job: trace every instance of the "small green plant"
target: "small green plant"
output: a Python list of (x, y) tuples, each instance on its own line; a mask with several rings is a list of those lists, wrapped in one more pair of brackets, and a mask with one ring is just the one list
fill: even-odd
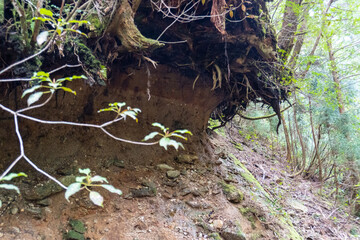
[(115, 193), (119, 195), (122, 195), (122, 191), (109, 184), (101, 184), (104, 183), (108, 183), (107, 179), (101, 176), (97, 175), (93, 176), (90, 174), (91, 170), (87, 168), (88, 169), (79, 169), (79, 173), (83, 174), (86, 176), (82, 176), (76, 177), (76, 182), (69, 185), (65, 193), (65, 197), (69, 202), (69, 197), (82, 190), (85, 189), (90, 192), (89, 193), (89, 197), (90, 199), (95, 205), (103, 207), (103, 198), (101, 194), (95, 191), (90, 190), (93, 187), (101, 187), (113, 193)]
[(147, 135), (142, 141), (146, 141), (153, 138), (158, 135), (162, 136), (162, 137), (159, 141), (159, 145), (163, 147), (167, 150), (168, 145), (169, 146), (173, 146), (177, 151), (179, 147), (179, 146), (183, 148), (184, 150), (184, 148), (183, 144), (172, 139), (169, 137), (177, 137), (186, 140), (188, 139), (180, 134), (186, 134), (193, 135), (190, 131), (185, 129), (181, 130), (176, 130), (171, 132), (170, 133), (169, 128), (165, 128), (162, 124), (158, 123), (153, 123), (152, 125), (156, 127), (159, 127), (163, 132), (164, 133), (157, 132), (153, 132)]
[(53, 32), (55, 31), (58, 35), (62, 35), (60, 34), (65, 31), (70, 31), (83, 35), (87, 37), (87, 35), (79, 30), (72, 29), (72, 25), (77, 24), (81, 25), (84, 24), (90, 24), (90, 22), (85, 20), (71, 20), (67, 21), (63, 18), (59, 18), (55, 19), (54, 17), (54, 13), (48, 9), (42, 8), (38, 12), (45, 17), (35, 17), (31, 20), (40, 20), (40, 21), (49, 23), (49, 24), (56, 29), (47, 31), (49, 34), (49, 32)]
[[(27, 94), (32, 93), (29, 97), (27, 101), (28, 105), (29, 106), (36, 102), (40, 99), (43, 94), (49, 93), (53, 93), (57, 90), (61, 89), (67, 92), (74, 93), (72, 94), (76, 95), (76, 91), (73, 91), (72, 89), (65, 87), (62, 85), (64, 81), (71, 81), (74, 79), (87, 79), (87, 77), (83, 75), (79, 76), (66, 77), (64, 78), (50, 80), (50, 75), (48, 72), (38, 71), (40, 72), (35, 72), (33, 75), (32, 80), (37, 82), (37, 84), (30, 88), (25, 90), (22, 95), (22, 98), (26, 96)], [(34, 92), (37, 90), (41, 88), (49, 89), (45, 91), (40, 91)], [(48, 85), (43, 85), (40, 83), (45, 83)]]
[(128, 116), (132, 118), (138, 122), (137, 115), (137, 114), (142, 111), (138, 108), (132, 108), (128, 106), (126, 109), (122, 110), (122, 106), (123, 107), (127, 104), (124, 102), (115, 102), (109, 104), (109, 108), (100, 109), (98, 112), (98, 113), (102, 112), (111, 111), (117, 113), (117, 116), (114, 118), (116, 119), (119, 117), (123, 117), (125, 120), (127, 116)]
[[(2, 178), (0, 178), (0, 182), (3, 181), (10, 181), (14, 178), (23, 176), (26, 177), (28, 176), (25, 173), (21, 172), (19, 173), (11, 173)], [(15, 190), (19, 195), (20, 193), (19, 188), (16, 186), (12, 184), (0, 184), (0, 188), (6, 189), (9, 190)], [(0, 207), (2, 206), (2, 202), (0, 199)]]

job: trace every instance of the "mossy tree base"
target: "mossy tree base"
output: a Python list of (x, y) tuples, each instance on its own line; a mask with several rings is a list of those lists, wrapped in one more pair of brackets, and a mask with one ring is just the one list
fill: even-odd
[(152, 39), (147, 38), (142, 35), (136, 26), (134, 22), (134, 13), (128, 1), (126, 0), (121, 0), (118, 8), (115, 14), (108, 27), (107, 32), (119, 38), (123, 46), (127, 51), (131, 52), (135, 52), (152, 51), (160, 47), (164, 46), (164, 44)]

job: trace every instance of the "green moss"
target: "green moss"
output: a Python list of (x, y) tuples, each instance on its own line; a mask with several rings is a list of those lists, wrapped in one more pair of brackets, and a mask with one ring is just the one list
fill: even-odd
[(240, 213), (247, 218), (247, 219), (251, 224), (252, 229), (255, 229), (256, 227), (255, 223), (256, 221), (254, 213), (255, 214), (256, 214), (255, 210), (254, 210), (250, 208), (239, 208)]
[(225, 183), (226, 182), (220, 182), (220, 184), (222, 187), (224, 193), (227, 199), (231, 202), (238, 203), (242, 201), (244, 197), (244, 194), (238, 189), (233, 185)]
[(212, 233), (208, 236), (214, 240), (224, 240), (220, 237), (219, 233), (215, 232), (217, 233)]
[(82, 234), (85, 233), (86, 229), (84, 223), (78, 220), (72, 219), (69, 222), (69, 223), (73, 230), (77, 232)]
[(101, 62), (95, 56), (92, 52), (90, 48), (89, 48), (83, 43), (79, 39), (75, 40), (71, 40), (73, 41), (70, 43), (66, 43), (66, 51), (70, 53), (74, 51), (73, 49), (75, 45), (75, 51), (77, 55), (78, 55), (82, 63), (86, 70), (97, 83), (101, 85), (105, 85), (104, 79), (101, 78), (102, 74), (100, 74), (103, 69)]
[[(248, 170), (233, 154), (228, 154), (233, 160), (236, 165), (242, 169), (240, 173), (243, 178), (254, 188), (258, 196), (254, 195), (252, 196), (253, 200), (261, 203), (266, 206), (271, 215), (275, 216), (283, 227), (284, 231), (286, 232), (286, 236), (284, 236), (284, 233), (279, 233), (273, 232), (279, 236), (279, 239), (283, 239), (301, 240), (303, 239), (295, 229), (291, 221), (284, 211), (283, 214), (279, 214), (278, 208), (281, 208), (281, 206), (278, 206), (272, 198), (264, 189), (251, 173)], [(242, 211), (246, 212), (249, 210), (244, 210)]]

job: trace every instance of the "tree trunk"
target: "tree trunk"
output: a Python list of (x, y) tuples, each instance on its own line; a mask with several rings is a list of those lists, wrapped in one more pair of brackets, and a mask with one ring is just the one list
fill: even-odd
[(343, 94), (341, 88), (341, 83), (339, 80), (339, 76), (335, 59), (332, 45), (332, 41), (331, 37), (329, 37), (326, 42), (327, 43), (329, 56), (331, 67), (331, 71), (333, 79), (335, 86), (336, 96), (338, 103), (339, 114), (343, 114), (345, 111)]

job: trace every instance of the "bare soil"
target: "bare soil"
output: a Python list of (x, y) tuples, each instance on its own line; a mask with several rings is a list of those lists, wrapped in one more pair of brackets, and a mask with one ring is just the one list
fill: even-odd
[[(159, 146), (137, 146), (116, 141), (96, 129), (56, 125), (45, 125), (21, 119), (20, 127), (26, 154), (37, 166), (58, 178), (70, 175), (77, 175), (77, 168), (91, 168), (96, 174), (106, 177), (110, 183), (124, 192), (121, 197), (99, 189), (105, 199), (104, 208), (93, 206), (85, 191), (77, 194), (67, 203), (63, 192), (51, 194), (44, 199), (30, 199), (33, 190), (48, 183), (46, 177), (36, 172), (23, 160), (15, 167), (14, 172), (22, 171), (28, 173), (29, 177), (15, 181), (23, 194), (19, 196), (3, 190), (0, 195), (3, 205), (0, 209), (0, 239), (62, 239), (73, 229), (69, 224), (70, 220), (78, 220), (85, 224), (86, 232), (79, 234), (86, 239), (122, 239), (126, 240), (159, 239), (291, 239), (275, 217), (280, 214), (290, 218), (297, 231), (305, 239), (357, 239), (349, 231), (360, 233), (359, 220), (346, 215), (346, 209), (334, 204), (333, 199), (319, 196), (317, 183), (299, 178), (294, 179), (287, 177), (289, 173), (281, 149), (269, 148), (266, 140), (257, 139), (249, 140), (240, 134), (236, 128), (230, 128), (208, 135), (203, 132), (212, 108), (219, 103), (196, 89), (190, 96), (187, 91), (193, 91), (191, 86), (186, 86), (188, 90), (180, 93), (171, 89), (183, 87), (180, 77), (171, 76), (172, 72), (164, 75), (161, 68), (158, 73), (152, 72), (152, 79), (163, 79), (152, 82), (151, 99), (147, 102), (147, 76), (141, 71), (130, 74), (120, 73), (108, 87), (86, 87), (79, 82), (68, 85), (78, 92), (77, 97), (61, 93), (45, 107), (27, 114), (43, 119), (95, 123), (101, 123), (114, 117), (109, 114), (96, 114), (97, 110), (114, 101), (126, 101), (131, 107), (140, 107), (143, 111), (138, 123), (129, 119), (108, 128), (114, 135), (133, 140), (140, 140), (148, 133), (155, 130), (151, 126), (151, 122), (161, 122), (173, 129), (188, 128), (195, 133), (185, 145), (186, 150), (177, 151), (173, 149), (166, 151)], [(19, 154), (18, 141), (15, 135), (12, 116), (1, 111), (0, 146), (0, 169), (5, 169)], [(253, 200), (254, 187), (243, 179), (230, 154), (234, 155), (255, 176), (277, 207), (275, 213)], [(231, 184), (243, 193), (244, 199), (238, 202), (231, 202), (223, 190), (222, 183)], [(166, 164), (182, 173), (177, 177), (170, 179), (166, 171), (159, 169), (158, 164)], [(15, 93), (11, 92), (2, 102), (15, 110)], [(196, 156), (194, 162), (187, 163), (179, 161), (182, 156)], [(168, 81), (169, 91), (159, 90), (164, 81)], [(117, 95), (122, 99), (114, 99)]]

